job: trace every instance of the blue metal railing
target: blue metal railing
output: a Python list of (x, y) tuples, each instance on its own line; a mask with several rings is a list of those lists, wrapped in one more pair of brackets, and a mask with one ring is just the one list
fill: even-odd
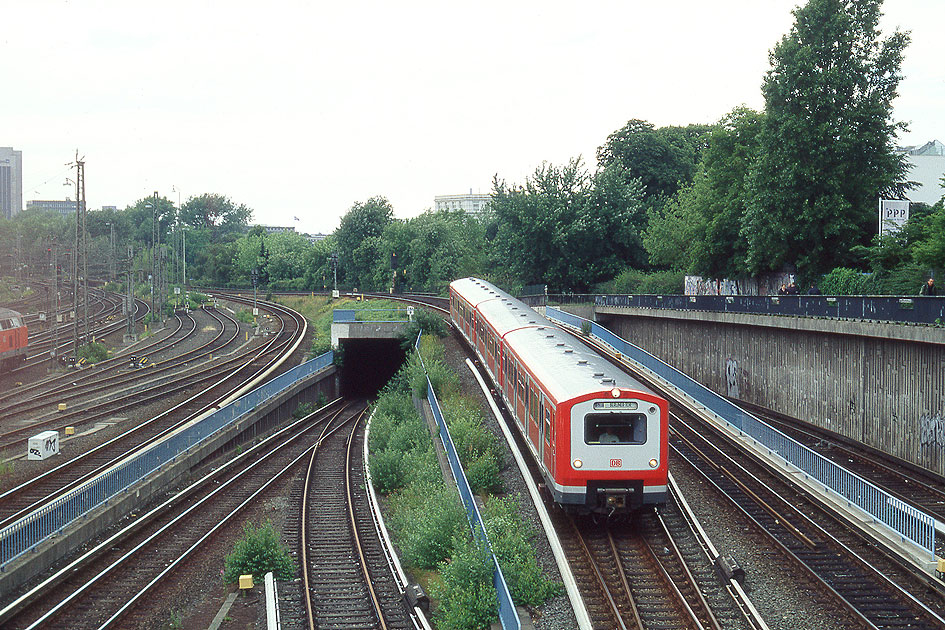
[[(635, 345), (624, 340), (596, 323), (590, 322), (591, 334), (621, 353), (654, 373), (717, 415), (734, 428), (761, 444), (773, 455), (779, 456), (822, 485), (826, 489), (867, 513), (877, 522), (884, 525), (904, 541), (908, 540), (929, 553), (930, 560), (935, 558), (935, 523), (934, 518), (904, 503), (873, 484), (800, 444), (746, 411)], [(546, 317), (579, 329), (588, 320), (547, 306)]]
[[(763, 296), (671, 295), (614, 295), (573, 294), (547, 296), (547, 302), (560, 304), (577, 303), (593, 304), (600, 307), (616, 307), (667, 310), (699, 311), (841, 319), (865, 320), (942, 326), (945, 321), (945, 297), (877, 296), (822, 296), (800, 295)], [(537, 305), (534, 298), (524, 300), (531, 306)]]
[[(448, 461), (467, 515), (468, 520), (474, 537), (493, 560), (493, 582), (497, 595), (499, 619), (505, 630), (520, 630), (521, 626), (512, 597), (498, 562), (491, 548), (482, 518), (450, 435), (439, 404), (428, 376), (427, 380), (427, 398), (438, 426), (440, 437), (446, 451)], [(419, 351), (419, 335), (414, 346), (426, 374), (426, 369)]]
[(190, 426), (130, 458), (115, 467), (24, 517), (0, 531), (0, 571), (5, 570), (8, 563), (36, 546), (54, 534), (59, 533), (68, 525), (132, 486), (174, 459), (283, 391), (299, 380), (332, 365), (333, 353), (329, 352), (289, 370)]

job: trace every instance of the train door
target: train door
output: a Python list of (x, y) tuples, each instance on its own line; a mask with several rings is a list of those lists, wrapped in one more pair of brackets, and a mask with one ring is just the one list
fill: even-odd
[(537, 451), (540, 447), (541, 442), (539, 433), (540, 429), (540, 397), (533, 384), (529, 384), (528, 391), (529, 406), (528, 421), (528, 435), (529, 439), (535, 447)]
[(542, 438), (541, 459), (544, 463), (547, 470), (554, 474), (555, 470), (555, 454), (554, 427), (555, 409), (545, 397), (542, 412)]
[(516, 379), (517, 383), (516, 402), (516, 412), (521, 428), (522, 434), (527, 436), (527, 392), (525, 380), (525, 376), (519, 364), (516, 364)]

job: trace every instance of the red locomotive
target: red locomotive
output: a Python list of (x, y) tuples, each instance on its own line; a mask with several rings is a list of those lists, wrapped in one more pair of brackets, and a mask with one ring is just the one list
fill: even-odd
[(25, 360), (27, 351), (27, 328), (20, 313), (6, 308), (0, 308), (0, 371), (8, 371), (19, 365)]
[(610, 515), (630, 513), (645, 505), (665, 503), (667, 495), (668, 421), (667, 402), (522, 302), (485, 281), (469, 277), (450, 283), (450, 317), (481, 359), (525, 438), (555, 501), (572, 512)]

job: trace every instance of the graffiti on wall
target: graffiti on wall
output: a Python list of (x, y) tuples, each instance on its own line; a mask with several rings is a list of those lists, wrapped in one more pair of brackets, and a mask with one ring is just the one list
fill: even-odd
[(945, 418), (941, 412), (934, 415), (928, 414), (924, 414), (919, 418), (920, 426), (920, 444), (925, 449), (940, 449), (945, 447)]
[(726, 359), (726, 373), (727, 395), (732, 398), (739, 398), (738, 369), (737, 359), (731, 358)]

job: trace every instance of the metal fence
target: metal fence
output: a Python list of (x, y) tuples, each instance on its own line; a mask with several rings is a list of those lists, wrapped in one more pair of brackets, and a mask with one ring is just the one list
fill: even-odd
[[(499, 619), (505, 630), (520, 630), (521, 624), (515, 609), (514, 603), (498, 562), (491, 548), (479, 510), (449, 433), (445, 420), (429, 379), (427, 376), (427, 398), (438, 426), (440, 437), (446, 451), (447, 457), (474, 537), (493, 560), (493, 582), (497, 595)], [(415, 346), (419, 358), (419, 335)], [(421, 356), (420, 363), (427, 372)]]
[(547, 296), (547, 304), (591, 304), (596, 306), (672, 310), (723, 312), (746, 314), (794, 316), (820, 318), (866, 320), (932, 325), (945, 325), (945, 297), (861, 296), (821, 296), (799, 295), (772, 296), (664, 295), (615, 295), (565, 294)]
[(135, 455), (117, 466), (0, 530), (0, 571), (5, 570), (8, 563), (29, 551), (51, 536), (62, 532), (64, 528), (134, 485), (173, 460), (283, 391), (301, 379), (333, 365), (333, 353), (329, 352), (291, 369), (181, 431)]
[[(698, 403), (716, 414), (731, 426), (764, 446), (770, 454), (779, 456), (822, 485), (824, 489), (840, 497), (849, 505), (858, 507), (872, 517), (875, 521), (884, 525), (903, 541), (908, 540), (927, 552), (930, 559), (934, 559), (935, 522), (934, 518), (906, 504), (869, 482), (802, 445), (640, 348), (624, 340), (598, 324), (589, 321), (592, 335), (659, 376)], [(548, 306), (546, 310), (547, 317), (579, 329), (587, 320)]]

